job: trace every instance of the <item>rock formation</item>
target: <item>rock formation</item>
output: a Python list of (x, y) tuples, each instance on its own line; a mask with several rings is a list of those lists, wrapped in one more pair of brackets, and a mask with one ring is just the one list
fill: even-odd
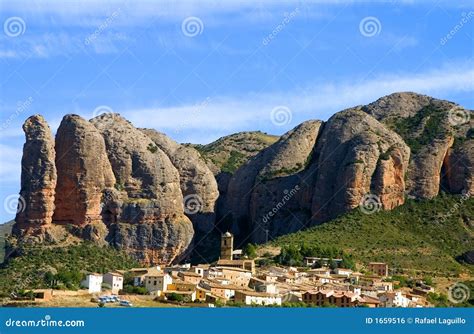
[(404, 177), (407, 170), (410, 150), (399, 136), (359, 109), (355, 108), (340, 112), (331, 117), (325, 125), (324, 131), (315, 149), (318, 153), (317, 168), (317, 176), (312, 203), (312, 211), (313, 219), (317, 222), (323, 222), (358, 206), (365, 194), (372, 194), (379, 197), (382, 205), (386, 209), (390, 209), (404, 203), (404, 196), (405, 186)]
[(44, 231), (51, 225), (54, 208), (55, 191), (57, 179), (57, 175), (55, 163), (55, 157), (54, 142), (50, 128), (42, 116), (35, 115), (28, 118), (23, 126), (26, 138), (26, 142), (23, 148), (23, 155), (21, 169), (21, 188), (17, 214), (15, 219), (16, 223), (13, 229), (13, 234), (20, 237), (26, 236), (36, 238), (40, 241), (44, 239), (45, 235)]
[[(26, 140), (22, 162), (21, 202), (12, 233), (21, 241), (36, 242), (54, 241), (59, 244), (65, 238), (72, 237), (110, 245), (125, 250), (146, 265), (176, 262), (186, 257), (194, 247), (200, 247), (199, 252), (209, 250), (219, 237), (219, 231), (233, 230), (239, 245), (249, 241), (260, 242), (316, 224), (320, 224), (357, 207), (370, 195), (382, 209), (390, 210), (404, 203), (406, 195), (416, 198), (432, 198), (442, 191), (458, 194), (474, 194), (474, 113), (453, 103), (413, 93), (394, 93), (367, 105), (347, 109), (335, 114), (326, 122), (312, 120), (302, 123), (281, 137), (272, 136), (259, 132), (246, 132), (224, 137), (208, 145), (183, 145), (154, 130), (139, 130), (118, 114), (102, 114), (89, 122), (76, 115), (66, 115), (58, 129), (55, 148), (48, 125), (41, 116), (32, 116), (24, 124)], [(207, 235), (203, 243), (195, 243), (193, 239)]]
[(271, 219), (267, 215), (273, 215), (272, 210), (282, 201), (295, 201), (297, 197), (292, 193), (289, 199), (285, 199), (290, 192), (298, 192), (299, 184), (303, 181), (294, 175), (305, 169), (308, 163), (321, 126), (321, 121), (308, 121), (301, 124), (281, 137), (277, 142), (262, 151), (236, 172), (229, 182), (227, 197), (224, 213), (232, 222), (232, 229), (236, 234), (243, 233), (251, 233), (254, 241), (266, 241), (268, 234), (272, 236), (285, 233), (301, 228), (301, 224), (292, 224), (287, 222), (288, 218), (292, 221), (293, 217), (287, 213), (291, 203), (286, 203), (284, 211), (277, 210), (280, 216), (285, 218)]
[(188, 146), (180, 145), (164, 134), (152, 129), (143, 129), (142, 131), (151, 138), (154, 142), (169, 158), (174, 166), (178, 171), (180, 179), (180, 186), (184, 199), (185, 213), (192, 221), (195, 229), (205, 233), (209, 232), (214, 228), (215, 218), (215, 204), (219, 194), (216, 180), (205, 162), (197, 151), (193, 148)]
[(101, 221), (101, 208), (102, 194), (105, 189), (113, 187), (115, 183), (115, 178), (107, 156), (104, 140), (100, 133), (91, 123), (77, 115), (67, 115), (63, 118), (56, 135), (56, 165), (58, 169), (58, 181), (56, 192), (62, 196), (56, 196), (56, 207), (53, 219), (56, 224), (82, 226), (91, 223), (97, 223)]
[(453, 193), (473, 190), (473, 169), (472, 165), (474, 157), (472, 149), (472, 129), (474, 125), (471, 111), (464, 109), (452, 102), (435, 99), (428, 96), (408, 92), (404, 93), (395, 93), (384, 97), (362, 108), (366, 112), (374, 117), (400, 135), (411, 148), (411, 157), (407, 177), (407, 193), (411, 196), (417, 198), (432, 198), (438, 194), (444, 174), (448, 173), (447, 177), (450, 181), (445, 182), (446, 190)]
[(131, 253), (143, 263), (169, 263), (180, 258), (188, 251), (194, 234), (191, 221), (184, 215), (183, 204), (183, 197), (180, 186), (180, 175), (166, 154), (146, 135), (117, 114), (102, 114), (91, 121), (103, 136), (107, 150), (107, 154), (116, 178), (115, 192), (109, 192), (105, 199), (102, 212), (106, 226), (111, 224), (108, 240), (112, 245), (125, 249)]

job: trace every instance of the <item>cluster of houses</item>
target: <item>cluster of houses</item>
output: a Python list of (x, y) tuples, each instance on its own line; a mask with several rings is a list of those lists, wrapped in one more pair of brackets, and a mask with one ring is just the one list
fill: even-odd
[[(419, 287), (410, 291), (394, 290), (394, 282), (387, 281), (389, 273), (387, 264), (378, 262), (368, 263), (367, 270), (369, 275), (342, 268), (330, 269), (326, 267), (300, 270), (290, 267), (271, 266), (264, 269), (256, 268), (253, 260), (242, 258), (240, 250), (233, 250), (233, 235), (227, 232), (221, 237), (221, 257), (214, 265), (204, 264), (192, 266), (188, 264), (165, 267), (137, 268), (128, 271), (133, 278), (133, 285), (146, 288), (149, 294), (154, 295), (163, 300), (168, 300), (179, 295), (184, 302), (200, 301), (210, 303), (226, 303), (230, 302), (248, 305), (281, 305), (285, 303), (305, 303), (317, 306), (360, 307), (423, 307), (428, 305), (424, 296), (431, 291), (428, 287)], [(119, 271), (104, 274), (90, 273), (82, 284), (91, 293), (99, 293), (105, 284), (114, 293), (119, 293), (123, 288), (124, 272)], [(313, 258), (305, 258), (306, 263), (310, 268), (315, 262), (322, 263), (329, 259)]]

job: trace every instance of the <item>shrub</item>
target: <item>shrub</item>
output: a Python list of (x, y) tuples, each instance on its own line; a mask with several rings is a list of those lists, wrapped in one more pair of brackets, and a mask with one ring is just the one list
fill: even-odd
[(156, 153), (158, 151), (158, 147), (154, 145), (151, 143), (147, 146), (147, 150), (148, 150), (152, 153)]
[(256, 246), (251, 243), (248, 243), (244, 248), (244, 255), (248, 256), (248, 258), (252, 259), (256, 257), (257, 256), (256, 247)]
[(129, 285), (125, 285), (123, 288), (122, 292), (128, 294), (130, 294), (145, 295), (149, 293), (145, 287)]
[(182, 295), (172, 292), (174, 293), (169, 294), (167, 297), (168, 300), (171, 301), (183, 302), (184, 301), (184, 297)]

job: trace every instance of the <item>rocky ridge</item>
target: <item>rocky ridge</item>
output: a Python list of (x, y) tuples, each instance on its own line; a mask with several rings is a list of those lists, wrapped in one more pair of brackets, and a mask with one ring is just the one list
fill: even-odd
[(145, 264), (180, 262), (192, 249), (196, 233), (204, 235), (213, 231), (232, 230), (241, 244), (251, 241), (259, 243), (313, 225), (322, 223), (360, 206), (366, 210), (390, 210), (404, 203), (406, 196), (417, 198), (432, 198), (442, 191), (456, 194), (473, 192), (474, 130), (472, 112), (452, 103), (413, 93), (396, 93), (384, 97), (370, 104), (347, 109), (337, 113), (325, 122), (314, 120), (304, 122), (279, 138), (261, 133), (243, 133), (223, 138), (209, 145), (181, 145), (163, 134), (151, 129), (138, 129), (118, 114), (103, 114), (88, 122), (76, 115), (65, 115), (57, 134), (55, 146), (48, 126), (41, 116), (32, 116), (25, 123), (26, 143), (24, 149), (21, 196), (26, 200), (26, 208), (18, 213), (13, 233), (20, 241), (57, 242), (68, 232), (79, 238), (113, 246), (127, 251)]

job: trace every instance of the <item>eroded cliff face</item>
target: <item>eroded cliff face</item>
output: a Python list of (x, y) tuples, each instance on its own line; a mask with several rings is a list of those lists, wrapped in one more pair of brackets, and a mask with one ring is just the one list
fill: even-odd
[(50, 241), (59, 244), (69, 238), (88, 240), (101, 244), (107, 244), (126, 250), (145, 265), (158, 264), (167, 264), (180, 259), (186, 255), (191, 245), (194, 232), (191, 221), (184, 215), (179, 173), (166, 154), (154, 144), (152, 140), (117, 114), (101, 115), (90, 122), (77, 115), (65, 115), (57, 132), (55, 146), (48, 126), (41, 116), (33, 116), (27, 120), (24, 127), (27, 139), (22, 166), (24, 170), (21, 193), (27, 204), (26, 209), (18, 214), (14, 230), (20, 242), (29, 241), (39, 242)]
[(110, 244), (128, 251), (145, 264), (166, 263), (180, 259), (190, 250), (194, 232), (192, 224), (188, 217), (184, 214), (183, 197), (181, 190), (179, 173), (163, 150), (154, 143), (146, 134), (132, 126), (129, 122), (117, 114), (104, 114), (90, 120), (102, 135), (105, 141), (107, 155), (116, 179), (115, 189), (106, 193), (104, 197), (102, 212), (103, 220), (106, 225), (110, 226), (107, 240)]
[(236, 234), (238, 242), (264, 242), (277, 236), (327, 221), (360, 205), (366, 195), (375, 196), (383, 209), (390, 210), (404, 203), (406, 195), (416, 198), (433, 198), (441, 190), (455, 194), (474, 192), (474, 118), (472, 112), (452, 103), (413, 93), (396, 93), (384, 97), (368, 105), (347, 109), (337, 113), (326, 122), (306, 121), (279, 138), (258, 132), (237, 134), (225, 137), (209, 145), (181, 145), (155, 130), (139, 130), (118, 114), (102, 114), (89, 122), (76, 115), (66, 115), (58, 129), (55, 148), (49, 127), (41, 116), (32, 116), (25, 123), (26, 142), (24, 148), (21, 196), (25, 199), (25, 208), (18, 213), (13, 231), (20, 240), (31, 242), (57, 241), (68, 237), (67, 233), (77, 238), (110, 245), (126, 250), (145, 265), (180, 261), (195, 247), (193, 238), (200, 233), (201, 247), (210, 248), (214, 238), (203, 238), (229, 229)]
[(382, 125), (377, 120), (357, 108), (346, 110), (335, 115), (329, 119), (316, 149), (318, 153), (317, 168), (317, 178), (314, 188), (312, 209), (313, 219), (317, 222), (323, 222), (360, 205), (363, 195), (370, 194), (378, 196), (384, 208), (389, 209), (404, 203), (404, 197), (405, 185), (404, 178), (408, 165), (410, 151), (408, 147), (399, 136)]
[[(287, 140), (285, 138), (260, 153), (236, 171), (229, 181), (225, 201), (220, 210), (220, 217), (228, 219), (233, 232), (255, 242), (262, 242), (279, 235), (324, 222), (361, 205), (368, 196), (369, 201), (374, 200), (382, 209), (390, 210), (404, 203), (406, 196), (417, 198), (431, 198), (437, 195), (441, 189), (451, 193), (473, 192), (473, 139), (474, 135), (472, 113), (452, 103), (413, 93), (396, 93), (384, 97), (366, 106), (351, 108), (337, 113), (325, 123), (319, 125), (318, 134), (310, 140), (311, 145), (302, 150), (292, 147), (289, 157), (279, 151), (273, 156), (270, 152)], [(310, 153), (311, 157), (305, 161), (304, 168), (297, 168), (294, 164)], [(289, 191), (299, 187), (293, 196), (288, 196)], [(453, 114), (453, 109), (459, 110), (460, 115)], [(303, 138), (296, 138), (300, 144)]]
[(474, 138), (472, 138), (465, 142), (458, 143), (455, 138), (453, 146), (449, 148), (444, 159), (441, 175), (442, 179), (442, 187), (449, 190), (452, 193), (464, 193), (474, 194)]
[[(304, 180), (296, 175), (304, 171), (309, 162), (322, 122), (318, 121), (308, 121), (301, 124), (281, 137), (277, 142), (260, 152), (246, 164), (237, 170), (229, 182), (227, 191), (224, 215), (232, 221), (232, 231), (237, 234), (251, 234), (251, 240), (255, 242), (264, 242), (268, 238), (300, 229), (303, 224), (297, 219), (306, 221), (308, 217), (299, 217), (290, 214), (288, 210), (297, 203), (298, 193)], [(284, 210), (273, 210), (281, 201), (285, 201)]]
[(54, 210), (54, 202), (57, 179), (57, 174), (55, 160), (54, 140), (50, 129), (47, 123), (41, 115), (35, 115), (28, 118), (23, 125), (23, 129), (25, 133), (26, 141), (23, 148), (23, 156), (21, 166), (21, 188), (17, 214), (15, 219), (16, 223), (13, 228), (13, 234), (21, 238), (26, 237), (39, 241), (43, 240), (48, 237), (45, 232), (51, 224)]
[(164, 134), (152, 129), (143, 129), (142, 132), (152, 139), (157, 146), (169, 157), (174, 167), (178, 170), (180, 181), (180, 185), (184, 200), (185, 213), (193, 223), (195, 229), (207, 234), (214, 228), (215, 220), (215, 206), (219, 193), (217, 183), (215, 177), (198, 152), (193, 148), (180, 145)]
[(81, 226), (98, 223), (102, 220), (101, 213), (102, 194), (105, 189), (114, 187), (115, 178), (107, 156), (104, 140), (100, 133), (91, 123), (77, 115), (67, 115), (63, 118), (56, 135), (56, 165), (58, 169), (58, 179), (56, 191), (61, 196), (56, 196), (55, 203), (56, 207), (53, 219), (55, 224)]
[(407, 194), (415, 198), (434, 198), (444, 186), (444, 190), (453, 193), (459, 193), (472, 190), (473, 178), (472, 167), (474, 156), (472, 149), (472, 142), (474, 122), (471, 111), (463, 108), (451, 102), (437, 99), (424, 95), (408, 92), (387, 95), (362, 108), (366, 112), (376, 118), (389, 128), (398, 133), (411, 148), (411, 157), (407, 174)]

